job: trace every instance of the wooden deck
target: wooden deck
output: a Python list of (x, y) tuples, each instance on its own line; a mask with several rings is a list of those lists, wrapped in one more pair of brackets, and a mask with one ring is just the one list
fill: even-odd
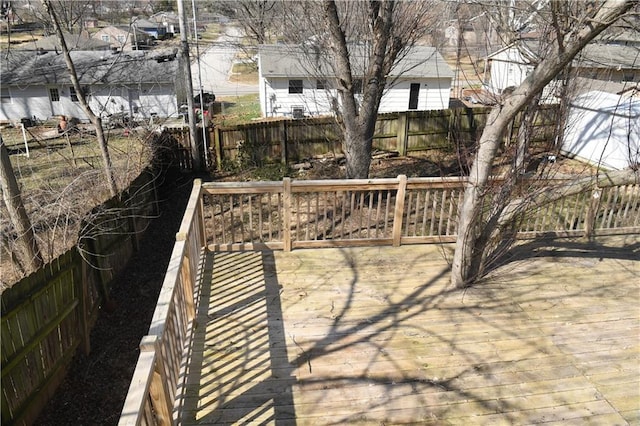
[(594, 250), (565, 239), (544, 247), (524, 243), (520, 249), (535, 257), (520, 261), (516, 258), (497, 269), (487, 281), (465, 291), (448, 289), (448, 261), (452, 255), (452, 245), (421, 245), (409, 246), (224, 253), (208, 254), (204, 262), (205, 285), (201, 285), (197, 324), (176, 415), (180, 424), (274, 424), (278, 425), (405, 424), (516, 424), (535, 423), (619, 425), (640, 423), (640, 236), (607, 238)]

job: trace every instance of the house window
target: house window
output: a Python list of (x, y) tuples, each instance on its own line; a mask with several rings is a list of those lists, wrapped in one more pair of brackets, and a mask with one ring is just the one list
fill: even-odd
[(411, 110), (416, 110), (418, 107), (419, 92), (420, 88), (420, 84), (416, 83), (412, 83), (410, 86), (409, 104), (408, 109)]
[(623, 76), (623, 81), (628, 82), (634, 82), (635, 80), (635, 76), (633, 72), (625, 72)]
[(7, 103), (11, 103), (11, 96), (9, 91), (8, 88), (1, 88), (0, 91), (0, 102), (4, 104)]
[(117, 38), (118, 42), (122, 44), (123, 43), (125, 42), (125, 37), (122, 35), (118, 35)]
[(59, 92), (57, 88), (50, 88), (49, 91), (49, 96), (51, 101), (53, 102), (57, 102), (61, 99), (60, 98)]
[(102, 41), (105, 42), (109, 43), (110, 41), (110, 36), (108, 35), (102, 35), (101, 38)]
[(303, 92), (303, 81), (301, 80), (289, 80), (289, 91), (287, 91), (291, 94), (302, 94)]
[(77, 102), (79, 101), (78, 99), (77, 92), (76, 92), (74, 87), (72, 86), (70, 86), (70, 97), (73, 102)]
[(328, 87), (327, 81), (322, 79), (318, 79), (316, 82), (316, 89), (321, 90), (327, 89)]

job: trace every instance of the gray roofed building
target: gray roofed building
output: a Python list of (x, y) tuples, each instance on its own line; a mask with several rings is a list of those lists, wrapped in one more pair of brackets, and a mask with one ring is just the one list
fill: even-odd
[[(331, 65), (327, 58), (327, 52), (315, 50), (312, 46), (308, 47), (297, 45), (263, 45), (258, 48), (261, 59), (262, 75), (266, 77), (305, 77), (314, 76), (335, 77)], [(397, 62), (392, 71), (391, 76), (416, 77), (422, 78), (431, 77), (453, 77), (454, 73), (440, 54), (434, 47), (424, 46), (415, 46)], [(363, 47), (355, 45), (350, 46), (351, 59), (355, 76), (362, 73), (365, 56)]]
[[(124, 84), (142, 82), (162, 82), (169, 83), (175, 81), (178, 65), (176, 58), (177, 49), (165, 49), (150, 51), (132, 51), (115, 54), (108, 52), (84, 51), (70, 51), (81, 85), (104, 84)], [(70, 78), (63, 55), (52, 52), (13, 51), (7, 56), (3, 56), (0, 62), (0, 80), (3, 86), (18, 85), (35, 85), (61, 83), (70, 84)]]
[[(268, 117), (276, 116), (293, 117), (314, 116), (335, 114), (343, 98), (339, 92), (340, 87), (328, 50), (322, 50), (313, 43), (299, 45), (263, 45), (259, 47), (258, 59), (259, 65), (259, 90), (262, 115)], [(385, 81), (385, 87), (377, 112), (395, 112), (413, 110), (431, 110), (448, 108), (452, 81), (454, 73), (437, 50), (428, 46), (415, 46), (396, 61)], [(350, 44), (349, 48), (351, 68), (354, 80), (354, 95), (359, 103), (362, 96), (361, 90), (369, 55), (368, 46), (361, 44)]]
[[(115, 54), (108, 52), (86, 51), (70, 51), (80, 84), (88, 95), (87, 99), (94, 113), (106, 116), (117, 113), (130, 115), (137, 118), (168, 117), (178, 114), (177, 92), (182, 90), (181, 81), (178, 77), (179, 61), (176, 56), (178, 49), (165, 49), (154, 51), (132, 51)], [(0, 84), (2, 91), (2, 101), (0, 105), (0, 120), (18, 120), (24, 117), (43, 119), (63, 115), (86, 119), (86, 115), (81, 107), (64, 59), (64, 55), (45, 51), (11, 51), (7, 56), (3, 55), (0, 61)]]
[[(102, 51), (110, 49), (110, 44), (96, 38), (91, 38), (84, 34), (76, 34), (64, 33), (65, 44), (69, 50), (94, 51)], [(60, 49), (57, 36), (49, 36), (37, 40), (29, 41), (16, 45), (16, 50), (32, 50), (55, 51), (60, 51)]]

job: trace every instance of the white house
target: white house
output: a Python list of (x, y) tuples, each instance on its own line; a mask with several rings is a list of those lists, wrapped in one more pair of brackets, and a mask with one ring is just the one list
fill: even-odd
[(107, 26), (99, 30), (93, 35), (94, 39), (98, 39), (109, 45), (111, 49), (120, 51), (144, 49), (151, 45), (153, 42), (153, 37), (145, 32), (144, 31), (127, 26)]
[[(140, 51), (112, 54), (108, 52), (70, 51), (81, 85), (85, 90), (90, 106), (95, 113), (104, 116), (116, 113), (124, 113), (136, 118), (165, 117), (178, 115), (178, 104), (176, 98), (176, 81), (178, 66), (176, 51)], [(7, 56), (3, 55), (0, 61), (0, 121), (18, 121), (25, 117), (43, 120), (62, 115), (75, 117), (83, 121), (87, 118), (78, 101), (78, 97), (72, 85), (63, 55), (52, 52), (27, 52), (11, 51)]]
[[(286, 45), (262, 45), (258, 50), (260, 103), (262, 115), (266, 117), (280, 116), (293, 117), (328, 115), (333, 113), (332, 105), (339, 100), (335, 82), (335, 74), (322, 52), (310, 53), (300, 46)], [(388, 83), (380, 103), (379, 112), (395, 112), (413, 110), (432, 110), (447, 109), (449, 105), (451, 83), (454, 73), (434, 47), (416, 46), (397, 63), (388, 79)], [(352, 53), (352, 60), (365, 56)], [(357, 76), (357, 69), (362, 64), (354, 64), (354, 72)]]
[[(611, 40), (588, 44), (572, 63), (574, 77), (589, 80), (589, 86), (578, 87), (578, 93), (594, 90), (606, 90), (605, 86), (610, 83), (635, 84), (640, 80), (640, 47), (636, 44), (623, 44)], [(497, 51), (487, 57), (487, 61), (490, 68), (486, 85), (486, 89), (493, 94), (501, 94), (504, 89), (518, 86), (534, 68), (534, 63), (544, 54), (538, 51), (541, 45), (535, 40), (519, 40), (518, 42)], [(546, 98), (552, 96), (555, 85), (552, 81), (542, 96)]]
[(634, 166), (640, 165), (640, 99), (629, 96), (623, 96), (597, 91), (592, 91), (579, 96), (571, 102), (562, 148), (565, 154), (607, 169), (622, 169)]
[(165, 28), (165, 34), (179, 34), (180, 31), (179, 26), (179, 18), (177, 14), (173, 12), (167, 11), (158, 12), (150, 16), (149, 20), (157, 23), (161, 25)]

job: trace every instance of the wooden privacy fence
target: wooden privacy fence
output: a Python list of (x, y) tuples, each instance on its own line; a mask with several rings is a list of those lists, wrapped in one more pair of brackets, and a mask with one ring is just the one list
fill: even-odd
[[(262, 121), (230, 127), (219, 127), (212, 129), (209, 135), (210, 145), (210, 154), (219, 169), (225, 161), (247, 160), (256, 164), (271, 161), (278, 161), (284, 164), (298, 161), (318, 155), (342, 152), (341, 139), (335, 118), (331, 117), (321, 117), (294, 120), (289, 119)], [(435, 149), (454, 149), (457, 145), (471, 146), (475, 143), (486, 122), (490, 109), (490, 108), (458, 108), (445, 110), (404, 112), (380, 114), (377, 119), (373, 142), (373, 148), (388, 151), (395, 151), (402, 155)], [(557, 106), (548, 105), (540, 108), (532, 125), (531, 138), (532, 143), (552, 140), (557, 122)], [(520, 123), (516, 119), (511, 133), (516, 134)]]
[(100, 305), (109, 294), (112, 279), (126, 264), (128, 259), (137, 248), (139, 235), (157, 213), (156, 175), (149, 170), (137, 178), (123, 194), (97, 208), (90, 214), (92, 221), (85, 224), (86, 232), (78, 245), (37, 271), (3, 292), (1, 298), (2, 314), (0, 324), (2, 341), (1, 348), (2, 378), (1, 415), (3, 424), (32, 424), (63, 378), (77, 348), (81, 346), (86, 354), (90, 349), (90, 331), (97, 317)]
[[(410, 178), (401, 175), (396, 179), (296, 181), (286, 178), (280, 182), (195, 183), (175, 245), (149, 333), (141, 341), (141, 351), (121, 416), (119, 425), (171, 424), (177, 415), (176, 397), (183, 357), (188, 349), (194, 317), (194, 293), (203, 267), (200, 263), (204, 249), (215, 251), (265, 249), (290, 249), (308, 247), (337, 247), (359, 245), (392, 245), (454, 241), (457, 233), (457, 212), (467, 178)], [(640, 183), (597, 189), (539, 206), (533, 206), (517, 220), (518, 235), (522, 238), (544, 235), (570, 236), (596, 233), (603, 234), (640, 232)]]

